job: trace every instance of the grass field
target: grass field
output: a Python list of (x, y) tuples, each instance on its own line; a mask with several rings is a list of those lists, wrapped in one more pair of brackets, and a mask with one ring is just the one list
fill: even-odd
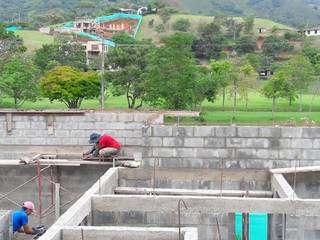
[(23, 31), (15, 31), (16, 35), (18, 35), (24, 40), (24, 44), (27, 48), (28, 52), (31, 52), (37, 49), (41, 48), (42, 45), (47, 44), (53, 43), (53, 37), (49, 35), (44, 34), (37, 31), (21, 30)]
[[(274, 124), (285, 124), (292, 121), (299, 125), (307, 125), (305, 118), (312, 120), (318, 125), (320, 125), (320, 96), (317, 96), (314, 100), (314, 105), (311, 112), (309, 112), (309, 108), (312, 97), (311, 95), (303, 95), (303, 111), (298, 113), (299, 106), (298, 101), (294, 102), (289, 108), (288, 103), (285, 99), (279, 99), (277, 103), (277, 110)], [(248, 110), (245, 109), (245, 101), (239, 99), (238, 103), (235, 123), (240, 124), (252, 124), (267, 125), (272, 124), (271, 101), (263, 97), (257, 93), (251, 93), (249, 99)], [(215, 103), (204, 101), (202, 105), (202, 116), (199, 118), (183, 118), (179, 119), (180, 122), (187, 124), (197, 123), (198, 124), (230, 124), (232, 117), (232, 100), (227, 97), (224, 112), (221, 111), (221, 98), (218, 98)], [(26, 102), (19, 108), (24, 109), (68, 109), (64, 104), (57, 101), (51, 103), (45, 98), (34, 103), (30, 102)], [(110, 96), (105, 103), (106, 109), (118, 109), (127, 110), (127, 105), (126, 100), (124, 96), (116, 97)], [(99, 109), (99, 103), (97, 99), (93, 100), (84, 100), (81, 109)], [(14, 108), (13, 100), (9, 98), (5, 98), (0, 103), (0, 107), (5, 108)], [(178, 121), (176, 118), (167, 118), (167, 122), (171, 123)], [(148, 110), (153, 109), (149, 106), (145, 105), (142, 110)]]
[[(177, 20), (181, 18), (188, 19), (191, 24), (190, 31), (196, 35), (197, 33), (198, 26), (201, 24), (209, 23), (213, 21), (214, 17), (210, 16), (191, 15), (181, 14), (174, 14), (169, 21), (168, 26), (169, 24), (169, 30), (164, 33), (158, 34), (155, 30), (155, 26), (161, 24), (162, 22), (158, 15), (148, 15), (143, 18), (141, 28), (137, 36), (138, 39), (149, 38), (154, 39), (152, 40), (158, 41), (161, 36), (167, 35), (173, 33), (172, 28), (172, 24)], [(256, 18), (254, 29), (261, 27), (270, 28), (275, 27), (283, 29), (287, 29), (292, 30), (292, 28), (288, 26), (265, 19), (260, 18)], [(154, 22), (153, 28), (149, 26), (149, 23), (153, 18)], [(240, 21), (243, 19), (241, 18), (234, 18)]]

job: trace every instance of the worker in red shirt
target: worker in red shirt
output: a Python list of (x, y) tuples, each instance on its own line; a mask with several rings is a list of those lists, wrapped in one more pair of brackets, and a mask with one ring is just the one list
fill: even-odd
[(92, 133), (90, 136), (89, 142), (90, 144), (94, 144), (93, 148), (91, 150), (84, 154), (85, 158), (89, 158), (92, 153), (92, 157), (96, 157), (100, 155), (103, 156), (113, 156), (118, 154), (120, 150), (121, 146), (119, 142), (115, 139), (109, 135), (105, 134), (101, 135), (97, 133)]

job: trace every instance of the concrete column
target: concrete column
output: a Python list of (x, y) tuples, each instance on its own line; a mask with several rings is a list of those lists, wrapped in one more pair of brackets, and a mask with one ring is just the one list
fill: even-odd
[(57, 220), (60, 216), (60, 183), (55, 183), (55, 220)]

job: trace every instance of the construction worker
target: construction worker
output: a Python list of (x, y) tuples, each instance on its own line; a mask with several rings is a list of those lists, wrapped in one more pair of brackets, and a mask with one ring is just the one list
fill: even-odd
[(102, 156), (112, 156), (117, 155), (120, 151), (121, 146), (119, 142), (115, 139), (109, 135), (105, 134), (101, 135), (97, 133), (92, 133), (90, 136), (89, 142), (90, 144), (94, 144), (93, 148), (91, 150), (84, 154), (84, 158), (86, 159), (90, 158), (91, 154), (93, 157)]
[(38, 227), (34, 228), (29, 227), (28, 222), (28, 216), (35, 212), (35, 208), (33, 202), (29, 201), (23, 203), (23, 205), (21, 209), (13, 212), (12, 215), (13, 233), (14, 233), (18, 232), (27, 234), (40, 236), (41, 235), (45, 232), (45, 228), (42, 225)]

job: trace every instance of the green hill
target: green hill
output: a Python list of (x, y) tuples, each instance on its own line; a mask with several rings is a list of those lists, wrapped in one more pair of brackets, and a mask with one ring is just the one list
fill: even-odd
[[(157, 42), (161, 36), (173, 33), (172, 26), (175, 21), (181, 18), (188, 19), (191, 24), (190, 30), (193, 34), (197, 35), (197, 30), (199, 25), (209, 23), (213, 21), (214, 17), (207, 16), (191, 15), (180, 14), (176, 14), (171, 16), (168, 24), (170, 29), (164, 33), (158, 34), (155, 29), (156, 26), (162, 23), (158, 15), (150, 15), (143, 17), (141, 28), (137, 36), (138, 39), (149, 38)], [(270, 29), (274, 27), (281, 29), (286, 29), (291, 30), (294, 29), (286, 25), (282, 24), (269, 20), (260, 18), (255, 18), (255, 29), (260, 27)], [(149, 22), (153, 20), (153, 26), (149, 26)], [(237, 20), (241, 21), (242, 19), (238, 17)]]
[(19, 31), (15, 32), (16, 34), (17, 35), (21, 37), (24, 41), (24, 44), (27, 48), (28, 52), (31, 52), (36, 49), (41, 48), (42, 45), (44, 44), (48, 44), (53, 43), (53, 36), (48, 35), (35, 31), (21, 30), (23, 31)]

